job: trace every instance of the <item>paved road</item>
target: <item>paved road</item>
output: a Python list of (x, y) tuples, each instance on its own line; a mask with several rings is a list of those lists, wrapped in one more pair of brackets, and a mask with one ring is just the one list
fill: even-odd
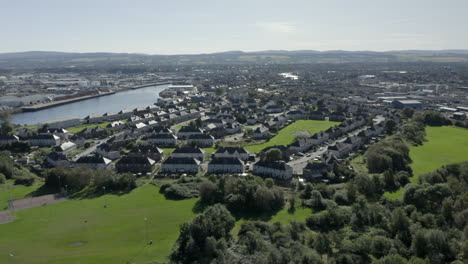
[[(296, 174), (302, 174), (303, 169), (306, 167), (310, 160), (311, 160), (320, 156), (326, 152), (328, 148), (328, 146), (332, 145), (338, 142), (342, 142), (346, 140), (346, 137), (339, 139), (331, 142), (325, 146), (324, 146), (322, 150), (319, 150), (312, 152), (307, 153), (306, 156), (300, 158), (289, 162), (288, 163), (293, 169), (293, 173)], [(356, 135), (363, 130), (367, 129), (369, 127), (364, 127), (349, 133), (348, 136)]]
[(106, 139), (97, 140), (95, 144), (86, 149), (82, 152), (76, 155), (72, 158), (72, 161), (75, 162), (80, 158), (84, 156), (86, 156), (94, 152), (99, 145), (104, 143), (114, 136), (118, 136), (124, 133), (126, 131), (122, 131), (105, 138)]

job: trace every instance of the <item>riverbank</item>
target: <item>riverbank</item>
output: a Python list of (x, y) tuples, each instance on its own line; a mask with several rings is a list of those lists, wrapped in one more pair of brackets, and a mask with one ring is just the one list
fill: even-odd
[(117, 92), (112, 91), (110, 92), (105, 92), (97, 94), (90, 95), (77, 97), (68, 99), (62, 100), (46, 103), (36, 104), (37, 105), (22, 107), (21, 110), (23, 112), (33, 112), (41, 110), (70, 103), (76, 102), (93, 98), (114, 94)]

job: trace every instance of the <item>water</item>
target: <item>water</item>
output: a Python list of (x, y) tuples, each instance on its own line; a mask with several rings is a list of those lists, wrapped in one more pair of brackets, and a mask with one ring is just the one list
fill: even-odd
[(76, 117), (83, 118), (91, 114), (103, 114), (107, 112), (117, 112), (124, 109), (132, 110), (138, 107), (145, 107), (153, 104), (160, 98), (159, 93), (169, 86), (167, 85), (161, 85), (157, 86), (146, 87), (134, 90), (129, 90), (106, 96), (98, 97), (63, 105), (58, 106), (34, 112), (30, 112), (18, 113), (13, 115), (12, 122), (16, 124), (27, 125), (34, 125), (46, 121), (67, 118), (72, 118)]

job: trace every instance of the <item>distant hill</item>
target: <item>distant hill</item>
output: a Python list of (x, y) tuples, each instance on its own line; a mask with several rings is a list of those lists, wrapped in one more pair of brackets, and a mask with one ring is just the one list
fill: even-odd
[(309, 63), (370, 63), (403, 62), (441, 62), (445, 63), (456, 62), (468, 62), (468, 50), (404, 50), (380, 52), (370, 51), (355, 51), (333, 50), (327, 51), (305, 50), (271, 50), (251, 52), (235, 51), (230, 51), (207, 54), (159, 55), (154, 55), (130, 53), (110, 53), (106, 52), (84, 53), (55, 52), (51, 51), (34, 51), (11, 53), (0, 53), (0, 68), (9, 69), (25, 69), (51, 67), (67, 67), (133, 66), (140, 65), (144, 66), (169, 65), (239, 64), (263, 64), (267, 63), (276, 64)]

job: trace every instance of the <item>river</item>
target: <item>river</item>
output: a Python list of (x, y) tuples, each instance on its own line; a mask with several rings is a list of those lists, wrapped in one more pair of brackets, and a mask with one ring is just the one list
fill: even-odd
[(103, 114), (107, 112), (117, 112), (124, 109), (132, 110), (138, 107), (145, 107), (153, 104), (160, 98), (159, 93), (168, 87), (168, 85), (158, 85), (120, 92), (110, 95), (98, 97), (76, 102), (45, 109), (34, 112), (26, 112), (14, 114), (12, 120), (13, 123), (23, 125), (34, 125), (46, 121), (67, 118), (75, 118), (73, 117), (83, 118), (91, 114)]

